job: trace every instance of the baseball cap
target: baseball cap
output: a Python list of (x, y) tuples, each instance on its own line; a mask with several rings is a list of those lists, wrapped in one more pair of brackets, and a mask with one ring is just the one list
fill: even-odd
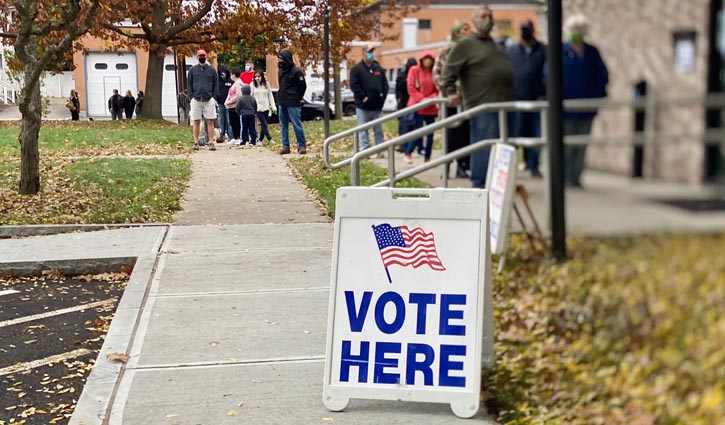
[(207, 56), (207, 54), (205, 50), (201, 49), (198, 49), (196, 53), (197, 58), (203, 56)]
[(368, 44), (364, 47), (364, 51), (367, 52), (373, 52), (375, 50), (375, 46), (372, 45), (372, 44)]

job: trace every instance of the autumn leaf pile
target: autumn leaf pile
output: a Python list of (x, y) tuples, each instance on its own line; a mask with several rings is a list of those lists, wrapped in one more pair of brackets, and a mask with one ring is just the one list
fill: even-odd
[(577, 240), (570, 247), (572, 260), (558, 266), (542, 262), (519, 240), (512, 244), (515, 260), (509, 263), (504, 273), (494, 277), (494, 301), (496, 328), (496, 365), (484, 378), (485, 399), (490, 412), (496, 414), (499, 422), (509, 424), (720, 424), (725, 423), (725, 245), (725, 235), (715, 236), (672, 236)]

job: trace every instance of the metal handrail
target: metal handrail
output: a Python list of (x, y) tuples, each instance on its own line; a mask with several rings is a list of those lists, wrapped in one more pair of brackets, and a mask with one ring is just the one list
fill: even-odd
[[(540, 111), (546, 108), (548, 103), (544, 101), (514, 101), (506, 102), (483, 104), (464, 111), (394, 138), (381, 144), (373, 146), (363, 151), (355, 153), (349, 162), (351, 166), (351, 186), (359, 186), (359, 164), (362, 160), (387, 150), (388, 154), (388, 178), (393, 185), (396, 179), (393, 158), (395, 146), (420, 138), (431, 132), (456, 124), (485, 112), (498, 112), (505, 125), (507, 112), (515, 110), (520, 111)], [(507, 137), (506, 126), (502, 125), (500, 131), (502, 136)]]
[(353, 147), (353, 156), (358, 152), (357, 138), (360, 131), (365, 131), (375, 126), (384, 124), (386, 122), (415, 112), (426, 107), (443, 104), (447, 104), (447, 98), (432, 98), (386, 115), (329, 137), (325, 141), (323, 147), (323, 161), (328, 168), (334, 169), (341, 168), (351, 163), (352, 157), (336, 163), (330, 163), (329, 146), (334, 142), (350, 136), (354, 136)]

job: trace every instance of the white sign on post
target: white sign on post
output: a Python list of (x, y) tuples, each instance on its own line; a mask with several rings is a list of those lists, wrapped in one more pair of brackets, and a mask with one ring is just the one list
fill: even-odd
[(486, 183), (489, 191), (489, 210), (491, 249), (493, 254), (500, 255), (505, 253), (508, 245), (508, 232), (516, 185), (517, 162), (518, 160), (516, 147), (499, 143), (492, 147)]
[(337, 197), (323, 398), (324, 406), (333, 411), (344, 410), (351, 398), (449, 403), (457, 416), (467, 418), (474, 416), (479, 408), (482, 360), (490, 365), (493, 358), (493, 325), (487, 219), (487, 192), (482, 190), (454, 189), (339, 188)]

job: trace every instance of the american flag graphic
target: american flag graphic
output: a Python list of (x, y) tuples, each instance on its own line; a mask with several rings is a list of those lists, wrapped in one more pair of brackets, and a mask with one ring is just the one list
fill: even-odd
[[(372, 227), (374, 232), (384, 267), (386, 268), (392, 265), (409, 266), (416, 268), (426, 265), (437, 271), (446, 271), (437, 253), (433, 232), (425, 232), (422, 228), (418, 227), (411, 229), (406, 226), (393, 227), (387, 223)], [(389, 281), (391, 280), (388, 272)]]

